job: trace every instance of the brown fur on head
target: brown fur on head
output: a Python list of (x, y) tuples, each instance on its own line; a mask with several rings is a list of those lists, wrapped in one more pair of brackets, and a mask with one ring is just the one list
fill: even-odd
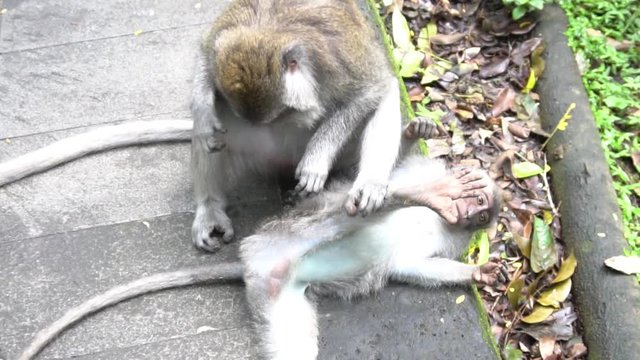
[(239, 116), (256, 123), (270, 122), (286, 109), (282, 102), (283, 84), (283, 76), (288, 67), (286, 56), (287, 48), (281, 35), (261, 32), (246, 28), (240, 28), (227, 31), (219, 38), (215, 45), (216, 56), (213, 70), (217, 75), (217, 88), (230, 104), (232, 108)]

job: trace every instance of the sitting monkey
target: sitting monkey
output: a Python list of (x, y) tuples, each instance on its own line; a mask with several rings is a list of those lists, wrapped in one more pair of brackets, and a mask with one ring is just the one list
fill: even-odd
[[(367, 218), (346, 216), (343, 211), (344, 200), (348, 197), (349, 183), (338, 183), (328, 190), (302, 202), (283, 215), (264, 224), (256, 234), (241, 240), (241, 263), (221, 264), (154, 275), (112, 289), (70, 310), (61, 318), (37, 334), (33, 342), (21, 355), (20, 360), (32, 359), (57, 335), (69, 326), (87, 315), (124, 300), (150, 292), (174, 287), (215, 282), (223, 280), (243, 279), (247, 287), (247, 297), (265, 357), (272, 359), (315, 359), (318, 351), (317, 340), (318, 332), (314, 305), (307, 296), (308, 291), (319, 294), (336, 294), (345, 298), (368, 294), (381, 288), (390, 279), (425, 286), (447, 283), (493, 283), (496, 279), (497, 265), (492, 262), (479, 267), (454, 261), (464, 251), (474, 230), (489, 226), (497, 217), (500, 201), (500, 190), (484, 171), (461, 168), (447, 169), (444, 162), (412, 156), (392, 173), (389, 189), (390, 198), (383, 209)], [(445, 215), (446, 220), (426, 206), (432, 206)]]

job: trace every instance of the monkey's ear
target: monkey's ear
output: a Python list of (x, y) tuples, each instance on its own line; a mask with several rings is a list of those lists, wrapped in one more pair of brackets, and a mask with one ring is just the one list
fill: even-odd
[(293, 73), (297, 71), (299, 67), (305, 56), (305, 52), (303, 46), (297, 42), (285, 47), (283, 51), (283, 64), (286, 71)]

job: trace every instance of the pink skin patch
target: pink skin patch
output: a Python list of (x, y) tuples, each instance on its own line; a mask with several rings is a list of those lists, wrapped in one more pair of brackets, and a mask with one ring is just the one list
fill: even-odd
[(281, 262), (275, 265), (269, 274), (267, 290), (270, 299), (276, 298), (279, 294), (281, 290), (283, 282), (288, 274), (291, 261), (286, 259)]

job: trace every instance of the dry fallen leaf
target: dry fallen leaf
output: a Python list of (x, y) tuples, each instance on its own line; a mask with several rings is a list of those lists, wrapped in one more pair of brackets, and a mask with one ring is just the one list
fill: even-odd
[(613, 269), (628, 275), (640, 273), (640, 256), (615, 256), (610, 258), (609, 258), (604, 261), (605, 265)]
[(560, 303), (565, 301), (569, 294), (571, 289), (572, 284), (570, 279), (568, 279), (555, 285), (549, 289), (541, 293), (537, 301), (539, 304), (547, 306), (551, 306), (555, 308), (560, 308)]
[(574, 254), (572, 252), (562, 263), (558, 272), (555, 279), (551, 282), (552, 284), (560, 282), (570, 278), (573, 274), (577, 265), (577, 261)]
[(540, 354), (543, 359), (548, 359), (554, 353), (554, 349), (556, 341), (555, 337), (549, 336), (545, 336), (539, 340), (539, 346)]
[(554, 308), (546, 306), (539, 305), (535, 305), (532, 312), (529, 315), (522, 318), (522, 321), (526, 323), (532, 324), (541, 322), (545, 320), (554, 312)]

